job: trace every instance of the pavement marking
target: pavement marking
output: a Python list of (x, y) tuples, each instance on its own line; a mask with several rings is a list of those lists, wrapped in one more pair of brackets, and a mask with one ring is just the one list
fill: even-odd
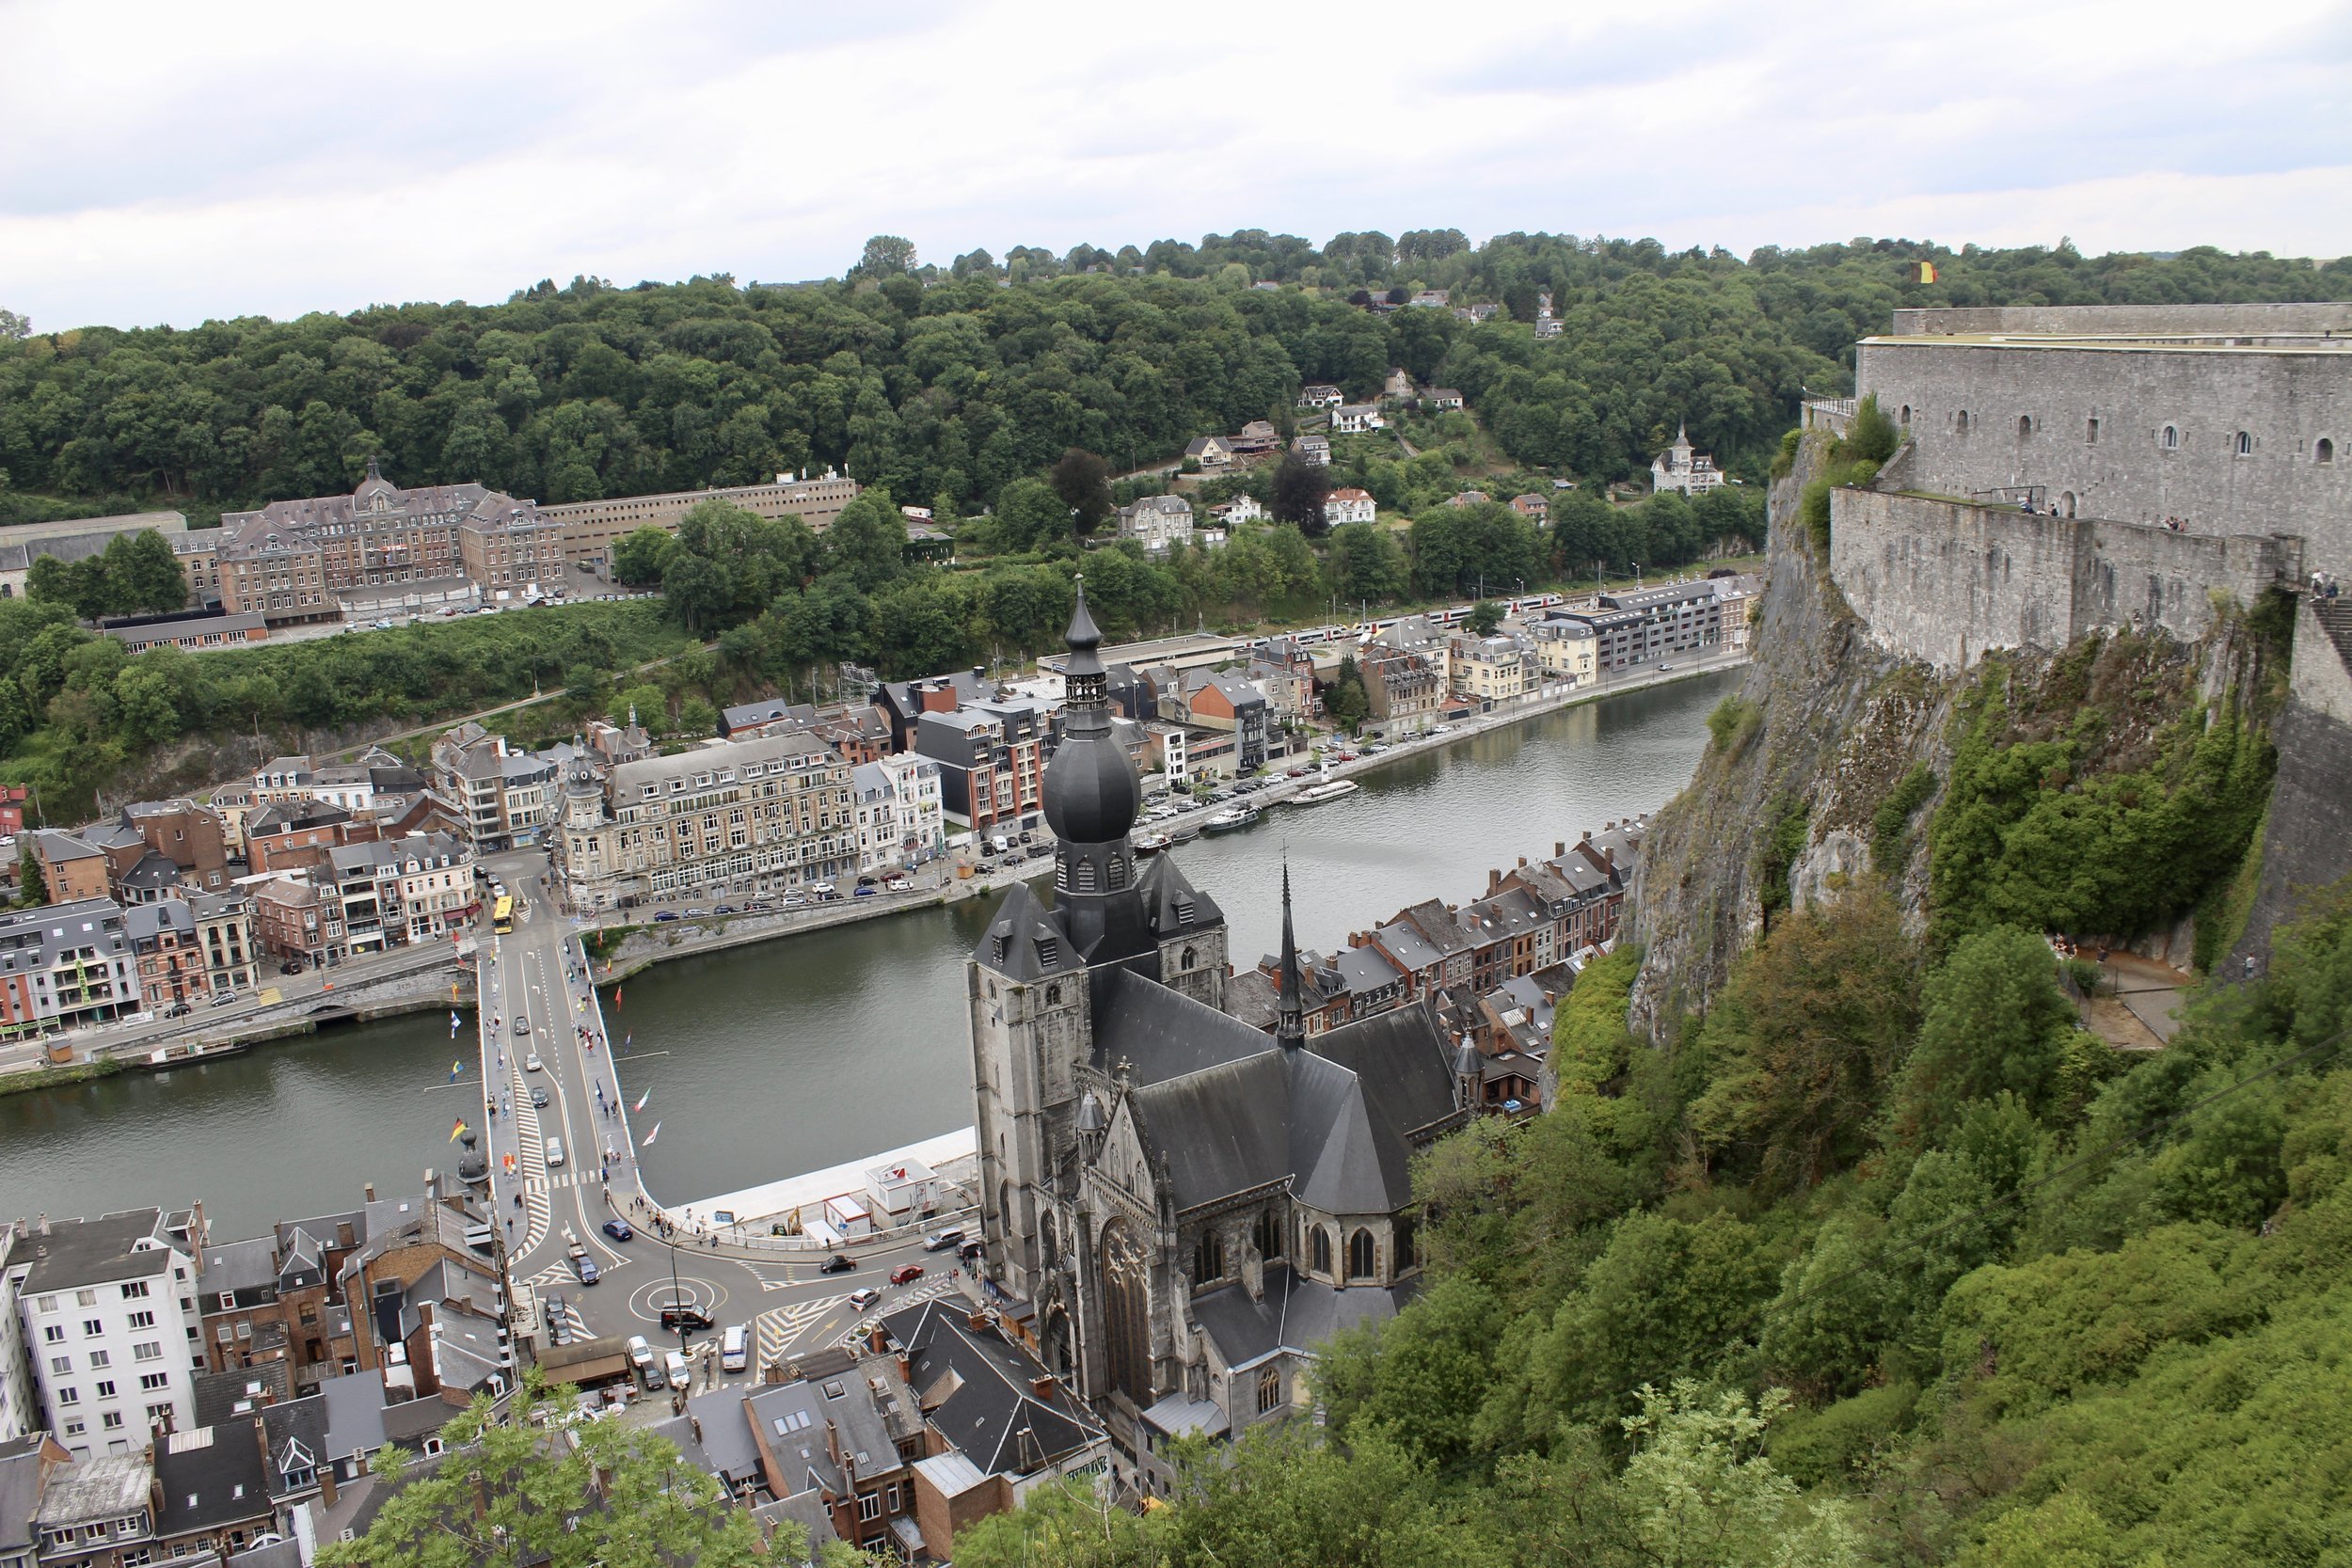
[(896, 1297), (886, 1296), (865, 1314), (836, 1342), (847, 1348), (856, 1348), (862, 1340), (863, 1331), (867, 1324), (882, 1316), (959, 1291), (954, 1274), (934, 1279), (929, 1279)]
[(755, 1367), (781, 1359), (787, 1348), (812, 1323), (831, 1312), (848, 1298), (844, 1294), (797, 1303), (761, 1312), (755, 1320)]

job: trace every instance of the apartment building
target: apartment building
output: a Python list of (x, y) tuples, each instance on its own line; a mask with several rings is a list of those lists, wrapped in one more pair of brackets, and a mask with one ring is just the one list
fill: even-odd
[(1053, 744), (1050, 716), (1043, 705), (1026, 699), (973, 702), (946, 712), (923, 712), (915, 725), (914, 751), (938, 764), (944, 810), (981, 832), (1006, 827), (1033, 828), (1041, 810), (1043, 771)]
[(151, 1207), (87, 1220), (37, 1220), (9, 1256), (8, 1267), (39, 1398), (51, 1433), (76, 1458), (140, 1451), (155, 1428), (180, 1429), (194, 1425), (194, 1380), (201, 1350), (196, 1283), (203, 1218), (199, 1207), (172, 1214)]
[[(42, 1431), (42, 1419), (24, 1349), (24, 1326), (16, 1293), (14, 1261), (24, 1249), (24, 1233), (14, 1223), (0, 1220), (0, 1445), (11, 1444), (27, 1433)], [(11, 1544), (0, 1536), (0, 1568), (14, 1568), (8, 1559)]]
[(1529, 657), (1516, 637), (1500, 635), (1485, 638), (1458, 635), (1452, 640), (1449, 662), (1452, 693), (1488, 705), (1515, 700), (1525, 694), (1532, 683)]
[(119, 826), (138, 835), (153, 852), (170, 861), (182, 872), (181, 883), (194, 891), (219, 893), (228, 887), (228, 834), (219, 816), (208, 807), (187, 799), (178, 798), (157, 801), (135, 802), (121, 809)]
[(1545, 674), (1571, 685), (1588, 684), (1597, 677), (1597, 630), (1588, 621), (1565, 616), (1552, 616), (1533, 624), (1528, 632), (1536, 664)]
[(396, 839), (338, 847), (329, 852), (326, 875), (331, 875), (342, 908), (347, 951), (356, 954), (446, 937), (477, 903), (472, 852), (448, 834), (412, 833)]
[(324, 889), (305, 877), (284, 876), (258, 885), (252, 895), (255, 943), (264, 952), (280, 960), (312, 967), (341, 963), (345, 948), (341, 897), (331, 879)]
[(58, 903), (0, 915), (0, 1033), (16, 1034), (99, 1022), (138, 1009), (140, 995), (135, 957), (121, 907), (107, 898)]
[(1591, 629), (1596, 667), (1604, 673), (1653, 664), (1677, 655), (1701, 657), (1718, 651), (1724, 643), (1724, 603), (1711, 581), (1704, 580), (1598, 595), (1597, 609), (1585, 611), (1553, 610), (1546, 621), (1581, 623)]
[(748, 877), (767, 878), (789, 887), (855, 876), (860, 853), (850, 766), (810, 735), (789, 734), (712, 741), (688, 752), (625, 763), (611, 769), (601, 786), (585, 759), (574, 759), (563, 785), (553, 842), (555, 863), (578, 910), (605, 911), (647, 897)]
[(639, 528), (652, 526), (675, 533), (685, 513), (699, 502), (716, 499), (771, 519), (796, 515), (814, 531), (822, 532), (859, 492), (857, 482), (831, 473), (819, 478), (802, 479), (792, 474), (779, 475), (775, 483), (540, 506), (538, 513), (560, 528), (564, 560), (609, 580), (612, 545)]
[(853, 765), (852, 775), (859, 849), (859, 872), (864, 875), (920, 865), (937, 857), (944, 849), (944, 813), (939, 765), (919, 755), (903, 754)]

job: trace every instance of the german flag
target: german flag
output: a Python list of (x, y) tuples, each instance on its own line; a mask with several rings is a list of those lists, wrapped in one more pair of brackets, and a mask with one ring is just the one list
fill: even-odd
[(1916, 263), (1917, 273), (1916, 281), (1922, 284), (1932, 284), (1938, 280), (1938, 273), (1935, 264), (1931, 261), (1922, 261)]
[(467, 1125), (460, 1117), (455, 1122), (449, 1141), (455, 1141), (468, 1131)]

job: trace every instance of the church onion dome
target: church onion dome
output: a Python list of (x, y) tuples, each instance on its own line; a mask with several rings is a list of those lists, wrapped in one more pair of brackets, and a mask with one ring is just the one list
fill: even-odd
[(1132, 764), (1116, 743), (1105, 734), (1067, 736), (1046, 768), (1043, 783), (1042, 813), (1057, 837), (1065, 842), (1087, 844), (1111, 843), (1126, 837), (1139, 815), (1141, 790)]

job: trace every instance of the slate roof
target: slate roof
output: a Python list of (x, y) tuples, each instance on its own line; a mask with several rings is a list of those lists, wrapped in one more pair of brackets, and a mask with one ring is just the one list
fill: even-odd
[(151, 1504), (150, 1487), (152, 1473), (143, 1452), (93, 1456), (54, 1469), (41, 1494), (35, 1517), (44, 1526), (110, 1522), (145, 1511)]
[(760, 1470), (758, 1451), (750, 1431), (750, 1418), (745, 1410), (745, 1388), (721, 1388), (690, 1398), (686, 1412), (702, 1423), (703, 1432), (699, 1446), (707, 1468), (732, 1483), (758, 1477)]
[(259, 1414), (267, 1441), (272, 1490), (281, 1494), (290, 1489), (285, 1471), (290, 1467), (300, 1468), (306, 1458), (310, 1468), (325, 1469), (331, 1462), (327, 1452), (328, 1414), (324, 1397), (315, 1393), (296, 1400), (288, 1400), (264, 1407)]
[(199, 1277), (200, 1288), (205, 1292), (252, 1290), (274, 1285), (278, 1275), (273, 1237), (257, 1237), (207, 1247)]
[(1082, 969), (1081, 958), (1058, 924), (1025, 883), (1014, 883), (982, 937), (975, 955), (977, 960), (1017, 983), (1032, 983), (1049, 974), (1073, 974)]
[(1337, 1287), (1295, 1275), (1287, 1264), (1276, 1263), (1264, 1268), (1263, 1299), (1253, 1301), (1244, 1285), (1227, 1285), (1194, 1297), (1190, 1307), (1195, 1321), (1216, 1345), (1229, 1370), (1241, 1370), (1280, 1351), (1305, 1354), (1340, 1330), (1392, 1318), (1412, 1292), (1411, 1285)]
[(1330, 961), (1347, 990), (1353, 994), (1365, 994), (1395, 984), (1403, 978), (1403, 973), (1375, 946), (1343, 947), (1332, 955)]
[[(37, 1232), (21, 1243), (15, 1259), (32, 1263), (19, 1294), (35, 1294), (146, 1277), (166, 1272), (175, 1242), (166, 1231), (161, 1210), (150, 1207), (87, 1220), (53, 1221), (46, 1236)], [(136, 1247), (135, 1243), (151, 1238), (171, 1243), (167, 1246)]]
[(1093, 1052), (1096, 1068), (1108, 1074), (1122, 1058), (1132, 1064), (1133, 1081), (1137, 1086), (1160, 1083), (1268, 1052), (1274, 1047), (1266, 1037), (1239, 1021), (1123, 968), (1111, 972), (1093, 1016)]
[(357, 1453), (372, 1453), (384, 1445), (387, 1436), (384, 1420), (385, 1390), (382, 1370), (371, 1370), (323, 1380), (318, 1388), (323, 1407), (325, 1456), (338, 1461)]
[(37, 1432), (0, 1442), (0, 1558), (29, 1549), (36, 1539), (32, 1521), (41, 1495), (44, 1434)]
[(1164, 940), (1172, 936), (1216, 927), (1225, 923), (1220, 906), (1192, 884), (1171, 856), (1164, 852), (1152, 857), (1136, 882), (1145, 903), (1148, 926), (1154, 936)]
[(933, 1426), (982, 1471), (991, 1474), (1026, 1474), (1100, 1438), (1102, 1429), (1059, 1386), (1046, 1399), (1036, 1394), (1033, 1381), (1049, 1375), (1043, 1367), (992, 1330), (974, 1330), (963, 1304), (932, 1301), (885, 1318), (882, 1324), (909, 1353), (910, 1382)]
[(153, 1475), (163, 1501), (156, 1522), (156, 1534), (166, 1536), (229, 1526), (273, 1514), (269, 1474), (253, 1418), (246, 1417), (171, 1434), (156, 1444)]

